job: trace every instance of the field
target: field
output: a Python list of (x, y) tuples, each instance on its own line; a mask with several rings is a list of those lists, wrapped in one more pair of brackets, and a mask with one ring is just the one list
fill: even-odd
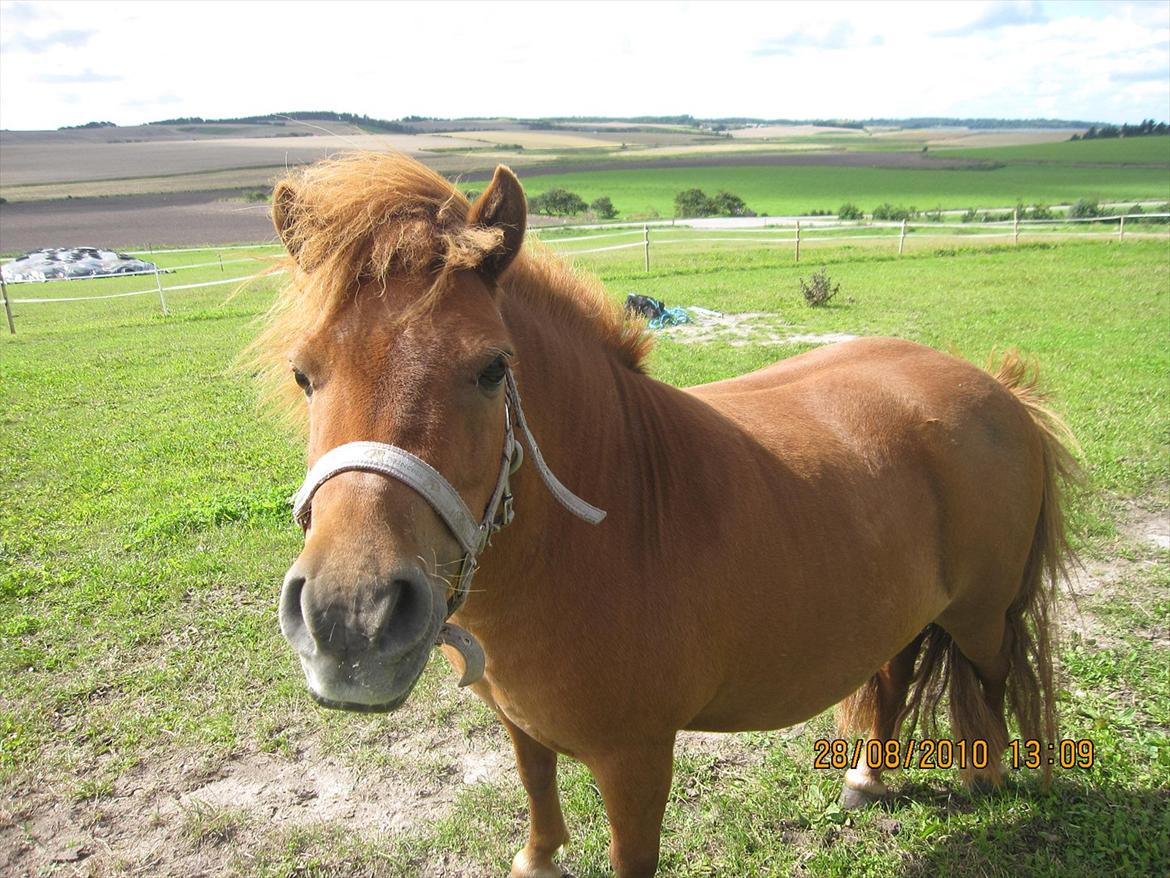
[(843, 204), (851, 201), (867, 211), (885, 202), (922, 209), (962, 209), (974, 206), (1009, 207), (1022, 200), (1025, 204), (1069, 204), (1083, 197), (1104, 200), (1170, 200), (1170, 171), (1167, 167), (1103, 168), (1048, 164), (1011, 164), (996, 168), (938, 169), (836, 166), (827, 161), (822, 164), (762, 166), (722, 166), (641, 169), (637, 172), (609, 170), (524, 177), (529, 198), (555, 187), (578, 193), (588, 203), (601, 196), (609, 196), (619, 213), (668, 217), (674, 214), (674, 196), (682, 190), (697, 187), (711, 195), (722, 190), (740, 195), (755, 213), (776, 216), (797, 215), (816, 210), (835, 212)]
[[(437, 657), (402, 711), (370, 718), (315, 708), (275, 620), (280, 580), (300, 543), (284, 502), (303, 475), (303, 441), (257, 410), (251, 379), (232, 367), (271, 297), (271, 277), (230, 295), (230, 286), (173, 293), (164, 318), (152, 296), (16, 307), (19, 335), (0, 337), (0, 494), (0, 874), (446, 875), (473, 878), (503, 874), (526, 829), (524, 800), (502, 730)], [(1029, 771), (1014, 774), (998, 796), (969, 795), (952, 772), (913, 770), (893, 777), (894, 797), (883, 807), (846, 816), (837, 809), (838, 774), (812, 770), (813, 740), (830, 732), (827, 715), (790, 730), (729, 736), (683, 735), (663, 838), (663, 876), (1047, 876), (1150, 875), (1170, 873), (1170, 555), (1166, 521), (1170, 510), (1169, 253), (1165, 240), (918, 249), (901, 258), (875, 246), (825, 246), (794, 267), (788, 249), (700, 244), (655, 253), (653, 271), (643, 273), (638, 249), (578, 257), (601, 276), (616, 300), (633, 291), (737, 315), (701, 334), (685, 327), (662, 333), (650, 361), (654, 376), (687, 385), (741, 373), (838, 334), (902, 336), (981, 362), (994, 350), (1016, 345), (1041, 362), (1046, 384), (1080, 440), (1089, 483), (1074, 495), (1072, 517), (1085, 566), (1061, 607), (1062, 738), (1093, 740), (1097, 762), (1092, 770), (1058, 769), (1048, 792)], [(581, 765), (562, 759), (559, 782), (573, 840), (561, 860), (579, 878), (606, 876), (608, 834), (597, 790)], [(213, 264), (178, 274), (185, 283), (248, 274), (269, 265), (270, 250), (160, 254), (163, 265)], [(773, 188), (767, 198), (804, 209), (837, 199), (914, 201), (897, 181), (856, 192), (862, 174), (830, 199)], [(108, 294), (147, 287), (140, 277), (15, 288), (12, 296)], [(842, 290), (829, 308), (808, 309), (796, 281), (824, 265)], [(1130, 198), (1145, 194), (1150, 178), (1119, 175)], [(641, 183), (634, 204), (660, 189)]]
[(1140, 164), (1170, 166), (1170, 136), (1145, 136), (1121, 139), (1097, 139), (1072, 142), (1068, 141), (1030, 145), (1001, 146), (976, 149), (967, 148), (941, 150), (942, 155), (958, 155), (995, 161), (1018, 161), (1117, 164)]

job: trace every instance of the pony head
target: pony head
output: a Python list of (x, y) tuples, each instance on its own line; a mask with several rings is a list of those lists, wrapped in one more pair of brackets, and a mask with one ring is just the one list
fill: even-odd
[[(349, 442), (370, 441), (398, 447), (437, 469), (478, 518), (497, 486), (505, 429), (505, 375), (515, 349), (498, 307), (498, 280), (520, 251), (526, 223), (526, 196), (512, 172), (501, 166), (480, 198), (472, 205), (443, 178), (405, 157), (361, 155), (320, 164), (278, 184), (274, 192), (274, 223), (291, 259), (291, 279), (259, 344), (268, 352), (267, 375), (304, 398), (308, 414), (308, 459), (310, 466), (328, 451)], [(282, 632), (297, 651), (312, 695), (325, 706), (365, 711), (392, 710), (405, 701), (427, 662), (457, 583), (465, 551), (425, 497), (401, 481), (366, 471), (347, 471), (321, 483), (305, 513), (305, 545), (284, 580), (279, 609)]]

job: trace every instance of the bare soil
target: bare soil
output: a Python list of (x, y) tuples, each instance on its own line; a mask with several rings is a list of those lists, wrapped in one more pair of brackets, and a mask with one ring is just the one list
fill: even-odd
[(695, 344), (721, 342), (736, 347), (761, 344), (828, 344), (855, 339), (856, 335), (841, 333), (809, 334), (792, 332), (790, 325), (782, 318), (769, 312), (745, 312), (713, 316), (690, 314), (694, 322), (665, 328), (659, 332), (662, 336), (678, 342)]
[(81, 198), (0, 204), (0, 249), (4, 252), (24, 252), (41, 247), (92, 245), (113, 248), (216, 245), (275, 240), (268, 203), (251, 204), (240, 200), (241, 189), (199, 192), (181, 192), (140, 196), (120, 196), (104, 198)]

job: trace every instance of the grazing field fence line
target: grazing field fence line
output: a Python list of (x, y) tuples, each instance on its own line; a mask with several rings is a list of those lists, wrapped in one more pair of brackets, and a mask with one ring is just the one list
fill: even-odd
[[(962, 241), (997, 238), (1012, 238), (1017, 244), (1023, 236), (1090, 238), (1170, 238), (1170, 232), (1142, 232), (1133, 230), (1134, 221), (1170, 220), (1170, 213), (1131, 213), (1085, 218), (1025, 219), (1015, 214), (1012, 219), (950, 225), (928, 220), (876, 221), (843, 221), (834, 219), (802, 218), (769, 221), (767, 226), (759, 228), (711, 228), (703, 225), (697, 229), (708, 233), (708, 237), (658, 237), (664, 232), (677, 231), (681, 226), (647, 223), (614, 233), (548, 239), (548, 245), (641, 235), (641, 240), (592, 248), (576, 248), (556, 251), (568, 255), (581, 255), (627, 249), (642, 248), (645, 252), (644, 265), (648, 272), (651, 246), (697, 243), (743, 242), (794, 245), (794, 260), (799, 262), (801, 242), (884, 240), (897, 241), (899, 255), (904, 254), (906, 239), (912, 234), (914, 240), (943, 239)], [(1066, 225), (1116, 223), (1117, 229), (1099, 232), (1060, 229)], [(888, 229), (889, 233), (857, 234), (853, 232)], [(575, 227), (554, 227), (558, 230)], [(1126, 219), (1131, 221), (1127, 230)]]
[[(688, 220), (622, 224), (623, 230), (548, 239), (545, 243), (560, 255), (574, 256), (642, 248), (644, 269), (649, 272), (651, 247), (700, 243), (748, 243), (793, 246), (795, 263), (800, 261), (802, 244), (880, 240), (896, 241), (899, 255), (904, 254), (906, 238), (963, 241), (1011, 238), (1017, 244), (1024, 235), (1048, 238), (1156, 238), (1170, 240), (1170, 231), (1135, 232), (1133, 221), (1170, 220), (1170, 213), (1132, 213), (1083, 218), (1023, 219), (1014, 211), (1011, 219), (955, 225), (926, 220), (878, 221), (846, 221), (830, 218), (808, 217), (779, 219), (763, 218), (765, 227), (743, 228), (727, 226), (721, 229), (702, 224), (691, 225)], [(187, 284), (163, 285), (162, 276), (184, 271), (254, 262), (254, 257), (192, 264), (110, 275), (106, 277), (153, 276), (156, 284), (152, 288), (109, 294), (62, 297), (9, 297), (8, 287), (45, 281), (0, 281), (3, 303), (11, 334), (15, 334), (11, 304), (29, 305), (107, 300), (158, 294), (163, 314), (169, 313), (165, 294), (249, 282), (261, 275), (255, 274)], [(282, 245), (273, 243), (130, 251), (131, 256), (275, 249)], [(561, 249), (556, 245), (614, 239), (639, 235), (641, 240), (595, 247)], [(539, 240), (542, 232), (600, 229), (614, 226), (583, 225), (530, 228), (528, 234)], [(1075, 230), (1077, 225), (1116, 223), (1118, 228), (1100, 232)], [(707, 233), (703, 236), (658, 237), (685, 229)], [(284, 269), (266, 271), (263, 276), (284, 275)], [(100, 277), (77, 277), (64, 280), (96, 280)]]

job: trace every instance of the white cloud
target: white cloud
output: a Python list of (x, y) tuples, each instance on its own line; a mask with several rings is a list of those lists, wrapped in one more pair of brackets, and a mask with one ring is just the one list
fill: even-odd
[(331, 109), (392, 119), (411, 114), (442, 116), (640, 115), (689, 113), (697, 116), (824, 117), (956, 116), (1059, 117), (1119, 122), (1170, 115), (1170, 1), (1129, 4), (836, 2), (830, 3), (542, 3), (496, 2), (420, 3), (0, 3), (0, 125), (10, 128), (54, 127), (105, 118), (127, 124), (174, 116), (221, 117), (303, 109)]

